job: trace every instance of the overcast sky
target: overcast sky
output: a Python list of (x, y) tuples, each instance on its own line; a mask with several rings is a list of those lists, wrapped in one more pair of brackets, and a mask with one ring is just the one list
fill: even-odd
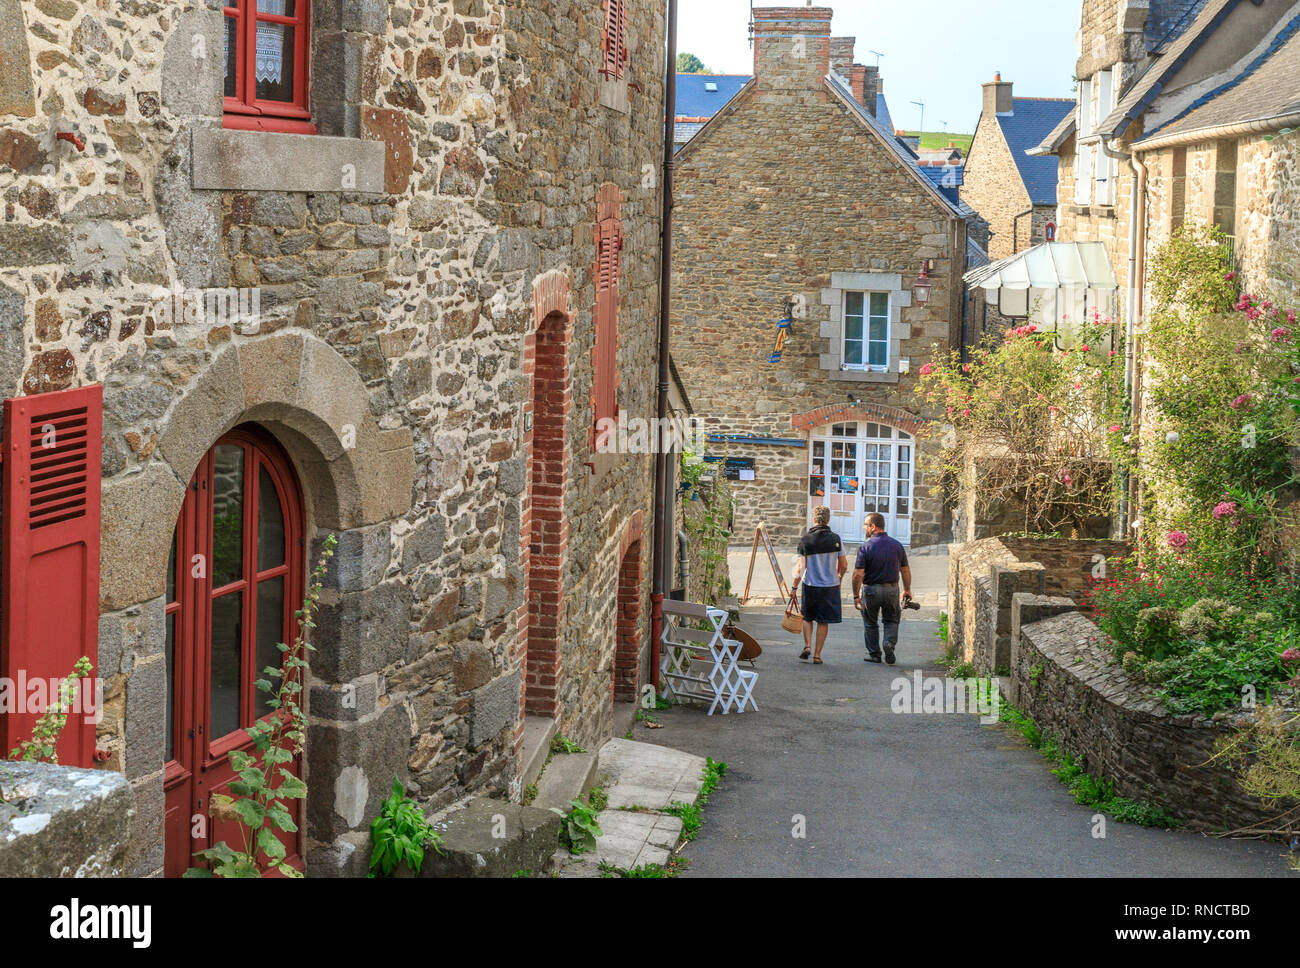
[[(1072, 97), (1076, 34), (1080, 15), (1080, 0), (848, 0), (828, 0), (823, 4), (834, 9), (833, 35), (857, 37), (857, 63), (875, 64), (871, 49), (883, 54), (880, 65), (891, 114), (897, 126), (916, 129), (922, 113), (911, 101), (925, 100), (925, 129), (941, 132), (945, 120), (949, 131), (972, 133), (981, 109), (981, 83), (991, 81), (995, 72), (1014, 82), (1017, 96)], [(714, 73), (751, 74), (754, 56), (748, 42), (750, 0), (680, 0), (679, 51), (695, 53)], [(772, 0), (756, 0), (755, 6), (779, 6)]]

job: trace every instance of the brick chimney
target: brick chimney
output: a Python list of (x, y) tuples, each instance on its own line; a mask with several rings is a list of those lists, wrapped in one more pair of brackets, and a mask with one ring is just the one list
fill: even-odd
[(828, 7), (786, 7), (754, 8), (754, 70), (760, 96), (765, 92), (817, 90), (830, 70), (831, 29), (832, 9)]
[(852, 37), (832, 37), (830, 41), (830, 67), (843, 76), (847, 77), (854, 64), (856, 38)]
[(1000, 73), (996, 73), (993, 82), (982, 84), (983, 92), (983, 114), (988, 115), (1009, 115), (1014, 113), (1013, 90), (1013, 83), (1002, 81)]
[(880, 88), (879, 68), (854, 64), (849, 70), (848, 78), (854, 98), (873, 116), (875, 116), (878, 95)]

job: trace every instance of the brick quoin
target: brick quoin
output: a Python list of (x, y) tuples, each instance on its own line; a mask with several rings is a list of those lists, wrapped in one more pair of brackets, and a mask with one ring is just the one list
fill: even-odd
[(532, 429), (524, 435), (523, 448), (528, 458), (528, 485), (523, 508), (521, 533), (523, 566), (526, 578), (526, 606), (521, 612), (524, 647), (524, 706), (526, 714), (553, 717), (557, 715), (560, 664), (559, 623), (563, 608), (563, 572), (568, 533), (563, 517), (568, 447), (565, 432), (565, 415), (568, 409), (568, 353), (572, 322), (568, 314), (569, 282), (563, 273), (550, 273), (534, 282), (534, 317), (538, 328), (526, 341), (525, 358), (532, 363)]

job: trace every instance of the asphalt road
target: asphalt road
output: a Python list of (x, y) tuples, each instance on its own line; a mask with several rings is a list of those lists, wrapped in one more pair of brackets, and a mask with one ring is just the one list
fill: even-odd
[(1107, 819), (1104, 838), (1095, 837), (1094, 811), (1076, 804), (1043, 758), (1016, 733), (1000, 726), (984, 726), (971, 714), (897, 714), (890, 711), (891, 681), (920, 667), (941, 676), (934, 662), (942, 655), (934, 619), (905, 619), (895, 667), (865, 663), (860, 618), (846, 609), (846, 623), (832, 630), (820, 667), (797, 660), (802, 641), (780, 630), (780, 609), (746, 609), (743, 625), (764, 644), (755, 694), (760, 711), (707, 717), (702, 709), (682, 705), (654, 714), (664, 728), (634, 727), (634, 739), (662, 744), (726, 762), (729, 771), (707, 806), (702, 834), (685, 849), (690, 877), (869, 876), (1014, 876), (1289, 877), (1281, 845), (1135, 827)]

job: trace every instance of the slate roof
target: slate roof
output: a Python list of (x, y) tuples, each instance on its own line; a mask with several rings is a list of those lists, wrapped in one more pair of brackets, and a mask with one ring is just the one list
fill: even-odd
[(895, 130), (889, 110), (885, 95), (882, 93), (877, 95), (876, 110), (875, 115), (881, 127), (891, 132)]
[(1041, 143), (1035, 147), (1030, 149), (1029, 154), (1037, 156), (1054, 156), (1056, 151), (1074, 134), (1077, 126), (1077, 109), (1072, 107)]
[[(677, 118), (711, 118), (735, 96), (752, 78), (746, 75), (677, 74), (676, 113)], [(711, 83), (717, 85), (718, 91), (708, 92), (705, 87)]]
[(1124, 94), (1114, 110), (1099, 126), (1098, 131), (1110, 140), (1121, 137), (1134, 119), (1142, 115), (1163, 90), (1166, 84), (1184, 65), (1240, 0), (1207, 0), (1188, 27), (1174, 40), (1165, 47), (1164, 51), (1130, 87)]
[(1291, 20), (1266, 51), (1237, 75), (1193, 103), (1188, 110), (1149, 134), (1148, 138), (1184, 135), (1214, 127), (1269, 119), (1300, 111), (1300, 15)]
[(999, 115), (997, 121), (1017, 166), (1022, 180), (1033, 205), (1056, 205), (1057, 199), (1058, 164), (1056, 158), (1028, 155), (1028, 151), (1035, 148), (1057, 128), (1067, 116), (1073, 115), (1075, 103), (1067, 99), (1014, 97), (1013, 102), (1013, 114)]
[(987, 266), (990, 262), (987, 252), (972, 238), (968, 236), (967, 241), (967, 272)]
[(1207, 4), (1208, 0), (1152, 0), (1145, 31), (1146, 45), (1149, 53), (1159, 54), (1191, 25), (1194, 19)]

